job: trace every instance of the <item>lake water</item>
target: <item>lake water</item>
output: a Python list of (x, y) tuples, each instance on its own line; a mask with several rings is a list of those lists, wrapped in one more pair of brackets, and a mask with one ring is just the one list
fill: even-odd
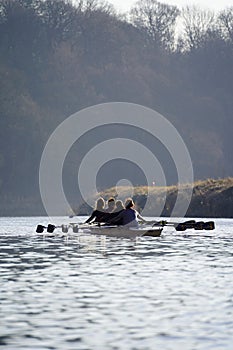
[(46, 223), (46, 218), (0, 218), (0, 346), (5, 350), (44, 349), (121, 350), (157, 350), (200, 350), (232, 350), (233, 346), (233, 220), (216, 219), (216, 230), (196, 232), (192, 230), (178, 233), (171, 228), (165, 228), (161, 238), (141, 238), (134, 241), (101, 237), (84, 238), (70, 237), (43, 238), (36, 235), (35, 228), (38, 223)]

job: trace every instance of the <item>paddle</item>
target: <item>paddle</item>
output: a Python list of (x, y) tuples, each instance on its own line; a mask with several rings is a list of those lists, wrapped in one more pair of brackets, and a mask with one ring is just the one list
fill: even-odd
[(38, 225), (36, 229), (36, 232), (38, 233), (42, 233), (45, 231), (43, 230), (47, 228), (47, 227), (42, 225)]
[(38, 225), (36, 229), (36, 232), (39, 233), (43, 233), (45, 229), (46, 229), (48, 233), (53, 233), (56, 228), (61, 228), (63, 233), (68, 233), (70, 227), (71, 228), (72, 228), (74, 233), (78, 233), (81, 224), (81, 227), (89, 227), (84, 223), (71, 223), (69, 224), (65, 224), (58, 226), (56, 226), (52, 224), (48, 224), (48, 226)]
[(176, 231), (185, 231), (187, 229), (204, 230), (214, 230), (215, 228), (215, 223), (212, 221), (206, 222), (202, 222), (203, 221), (199, 222), (188, 222), (180, 223), (175, 227)]
[(190, 220), (182, 223), (174, 222), (169, 222), (165, 221), (161, 220), (163, 221), (157, 222), (152, 226), (160, 225), (158, 226), (174, 226), (177, 232), (178, 231), (185, 231), (186, 229), (205, 230), (214, 230), (215, 228), (215, 224), (213, 221), (205, 222), (197, 222), (194, 220)]
[(39, 233), (43, 233), (45, 228), (46, 230), (47, 228), (47, 232), (52, 233), (54, 232), (55, 228), (59, 227), (61, 226), (57, 226), (50, 224), (47, 225), (49, 226), (38, 225), (36, 229), (36, 232)]
[[(179, 223), (177, 222), (168, 222), (164, 220), (163, 220), (155, 222), (155, 221), (146, 222), (154, 225), (151, 226), (171, 226), (175, 227), (176, 231), (185, 231), (186, 229), (205, 230), (214, 230), (215, 228), (215, 224), (213, 221), (205, 222), (202, 221), (198, 222), (194, 221), (196, 220), (191, 220), (184, 222)], [(38, 225), (36, 229), (37, 234), (38, 233), (43, 233), (46, 228), (48, 233), (53, 233), (56, 228), (61, 228), (63, 233), (68, 233), (70, 227), (71, 228), (72, 228), (74, 233), (78, 233), (79, 232), (79, 228), (87, 227), (91, 224), (79, 223), (72, 223), (65, 225), (57, 226), (50, 224), (47, 225), (49, 226)], [(93, 225), (100, 226), (100, 224), (98, 223), (93, 223)]]

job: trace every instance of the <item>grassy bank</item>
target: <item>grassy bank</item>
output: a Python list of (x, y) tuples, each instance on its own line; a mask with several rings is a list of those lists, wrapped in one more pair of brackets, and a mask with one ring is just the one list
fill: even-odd
[[(143, 211), (143, 215), (150, 216), (165, 216), (169, 217), (173, 211), (173, 216), (179, 216), (183, 215), (182, 210), (183, 205), (188, 202), (190, 191), (192, 194), (191, 200), (186, 215), (188, 217), (200, 217), (233, 218), (233, 178), (217, 179), (209, 179), (195, 182), (193, 186), (189, 185), (181, 185), (179, 191), (179, 201), (177, 197), (178, 190), (177, 186), (159, 187), (155, 186), (151, 187), (143, 186), (134, 187), (132, 194), (132, 188), (128, 187), (117, 187), (118, 193), (115, 188), (110, 188), (99, 194), (107, 200), (111, 196), (123, 200), (128, 197), (133, 197), (139, 211), (145, 208), (147, 209)], [(30, 198), (26, 197), (20, 197), (14, 198), (1, 196), (0, 205), (0, 216), (38, 216), (46, 214), (39, 196)], [(80, 215), (88, 215), (93, 209), (85, 204), (80, 204), (75, 212)], [(59, 213), (57, 215), (68, 215), (71, 213)], [(93, 195), (93, 205), (96, 198)], [(176, 202), (176, 211), (173, 210)]]
[[(209, 179), (195, 182), (193, 186), (189, 185), (181, 185), (179, 191), (179, 199), (176, 206), (176, 210), (173, 212), (173, 216), (178, 216), (182, 215), (182, 206), (188, 199), (188, 195), (192, 190), (192, 197), (186, 215), (188, 217), (218, 217), (229, 218), (233, 217), (233, 178), (226, 178), (224, 179)], [(146, 210), (143, 215), (154, 216), (158, 216), (161, 212), (161, 208), (163, 208), (161, 216), (170, 216), (177, 200), (178, 186), (158, 187), (156, 186), (148, 187), (139, 186), (134, 188), (133, 195), (132, 194), (132, 189), (128, 187), (118, 187), (118, 194), (115, 188), (108, 189), (100, 194), (106, 199), (111, 196), (122, 199), (132, 196), (136, 203), (139, 210), (144, 208), (147, 199)], [(81, 208), (83, 213), (85, 210), (85, 206)]]

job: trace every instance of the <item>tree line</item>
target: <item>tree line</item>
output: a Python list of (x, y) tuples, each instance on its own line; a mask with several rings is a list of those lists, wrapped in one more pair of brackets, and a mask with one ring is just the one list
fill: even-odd
[[(129, 13), (119, 14), (112, 5), (96, 0), (0, 0), (0, 133), (0, 190), (3, 208), (9, 202), (25, 203), (30, 198), (39, 198), (38, 175), (40, 157), (48, 137), (58, 124), (68, 116), (85, 107), (100, 103), (112, 101), (123, 101), (136, 103), (153, 108), (168, 118), (177, 128), (186, 142), (192, 157), (196, 179), (208, 177), (222, 177), (232, 175), (233, 168), (231, 153), (232, 144), (233, 76), (233, 7), (228, 8), (218, 13), (193, 6), (181, 9), (161, 2), (149, 0), (140, 0), (133, 5)], [(71, 174), (75, 174), (77, 168), (67, 165)], [(176, 179), (171, 176), (171, 183)]]

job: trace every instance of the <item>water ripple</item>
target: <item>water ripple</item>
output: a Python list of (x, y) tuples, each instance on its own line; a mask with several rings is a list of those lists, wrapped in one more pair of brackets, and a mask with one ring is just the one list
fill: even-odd
[(217, 232), (193, 232), (177, 233), (170, 229), (166, 230), (160, 238), (143, 238), (135, 241), (111, 239), (100, 237), (89, 239), (73, 237), (68, 239), (60, 237), (44, 239), (32, 234), (39, 218), (1, 218), (0, 247), (0, 290), (1, 296), (0, 307), (0, 344), (5, 350), (46, 349), (116, 350), (151, 349), (177, 350), (181, 348), (187, 350), (204, 350), (208, 349), (225, 350), (232, 349), (233, 331), (233, 281), (231, 277), (233, 269), (233, 220), (218, 220)]

